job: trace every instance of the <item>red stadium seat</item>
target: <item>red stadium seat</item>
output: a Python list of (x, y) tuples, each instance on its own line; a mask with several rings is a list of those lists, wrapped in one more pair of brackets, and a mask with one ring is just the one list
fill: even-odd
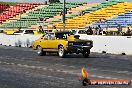
[[(4, 12), (0, 14), (0, 23), (1, 23), (7, 20), (7, 19), (15, 17), (17, 15), (21, 14), (21, 13), (25, 13), (26, 11), (34, 8), (38, 6), (41, 5), (40, 3), (31, 3), (29, 4), (29, 3), (23, 3), (22, 4), (21, 3), (16, 5), (16, 6), (13, 6), (11, 7), (8, 4), (0, 4), (0, 12), (3, 11), (3, 9), (6, 10)], [(9, 7), (10, 7), (10, 8)]]

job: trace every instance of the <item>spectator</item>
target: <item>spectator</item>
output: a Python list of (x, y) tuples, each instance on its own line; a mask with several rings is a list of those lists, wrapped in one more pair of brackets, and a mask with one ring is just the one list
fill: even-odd
[(48, 4), (46, 0), (44, 4), (45, 5), (47, 5)]
[(97, 29), (98, 31), (97, 27), (95, 28), (94, 29), (93, 34), (96, 35), (97, 35)]
[(126, 36), (131, 36), (131, 31), (129, 27), (128, 28), (126, 32)]
[(39, 35), (40, 34), (44, 34), (44, 31), (41, 25), (40, 27), (39, 25), (38, 30)]
[(84, 13), (86, 12), (82, 11), (80, 12), (80, 16), (82, 16), (86, 14)]
[(21, 31), (21, 27), (18, 27), (16, 31), (14, 32), (16, 33), (20, 33)]
[(88, 35), (92, 35), (93, 33), (93, 31), (91, 27), (89, 25), (89, 29), (88, 27), (87, 33)]
[[(117, 29), (117, 35), (120, 35), (122, 32), (122, 28), (121, 24), (120, 24), (116, 22), (115, 23), (117, 26), (118, 31)], [(114, 35), (115, 35), (115, 34), (114, 33)]]
[(22, 27), (18, 27), (17, 33), (18, 32), (20, 32), (21, 28)]
[(96, 27), (97, 31), (97, 35), (101, 35), (102, 31), (102, 29), (100, 25), (98, 25), (97, 29)]
[(57, 31), (56, 26), (53, 26), (53, 31), (54, 33), (58, 32), (58, 29)]
[(64, 15), (63, 14), (63, 11), (61, 11), (60, 16)]

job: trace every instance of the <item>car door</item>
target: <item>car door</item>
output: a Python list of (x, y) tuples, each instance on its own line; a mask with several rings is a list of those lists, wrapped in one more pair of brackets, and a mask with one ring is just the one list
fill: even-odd
[(46, 35), (42, 37), (39, 42), (41, 47), (44, 49), (47, 49), (48, 35)]
[(49, 34), (48, 39), (48, 43), (47, 41), (48, 48), (52, 51), (57, 51), (58, 50), (58, 46), (57, 41), (55, 38), (54, 34)]

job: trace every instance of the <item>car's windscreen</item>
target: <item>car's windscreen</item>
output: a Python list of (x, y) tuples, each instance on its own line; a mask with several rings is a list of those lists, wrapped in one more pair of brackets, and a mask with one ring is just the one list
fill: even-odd
[(54, 33), (50, 33), (49, 35), (49, 39), (54, 39), (55, 38)]
[(66, 39), (68, 37), (66, 36), (73, 35), (73, 33), (71, 32), (61, 32), (63, 33), (59, 32), (61, 33), (56, 33), (55, 35), (57, 39)]
[(18, 30), (20, 31), (16, 31), (15, 33), (23, 33), (24, 30)]
[(42, 36), (45, 38), (43, 39), (48, 40), (55, 39), (54, 33), (48, 33)]
[(26, 29), (25, 34), (34, 34), (33, 31), (34, 30), (27, 30)]
[(87, 31), (85, 30), (79, 30), (79, 32), (77, 33), (82, 34), (87, 34)]
[(72, 33), (75, 34), (76, 34), (76, 30), (72, 30)]

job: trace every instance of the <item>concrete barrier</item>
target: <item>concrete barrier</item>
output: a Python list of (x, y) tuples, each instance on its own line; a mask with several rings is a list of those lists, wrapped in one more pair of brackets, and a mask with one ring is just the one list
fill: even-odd
[(132, 55), (132, 38), (131, 36), (127, 37), (129, 36), (98, 36), (94, 35), (96, 36), (92, 35), (93, 36), (89, 35), (84, 35), (79, 37), (81, 38), (79, 39), (86, 39), (93, 40), (93, 48), (90, 50), (93, 52), (97, 52), (101, 53), (105, 51), (106, 53), (117, 54), (123, 54)]
[[(128, 55), (132, 55), (132, 37), (130, 36), (131, 37), (123, 36), (98, 36), (94, 35), (96, 36), (92, 35), (80, 35), (80, 39), (86, 39), (93, 40), (93, 48), (90, 50), (93, 52), (97, 52), (101, 53), (104, 52), (114, 54), (123, 54), (123, 53)], [(39, 38), (41, 38), (39, 37), (43, 35), (27, 35), (29, 34), (21, 35), (12, 35), (0, 34), (0, 44), (10, 46), (8, 45), (14, 46), (29, 47), (31, 46), (32, 42)]]
[(39, 37), (43, 35), (31, 35), (27, 34), (23, 35), (12, 35), (0, 34), (0, 44), (10, 46), (10, 45), (13, 46), (17, 46), (26, 47), (30, 47), (33, 41), (37, 40), (39, 38), (41, 38)]

